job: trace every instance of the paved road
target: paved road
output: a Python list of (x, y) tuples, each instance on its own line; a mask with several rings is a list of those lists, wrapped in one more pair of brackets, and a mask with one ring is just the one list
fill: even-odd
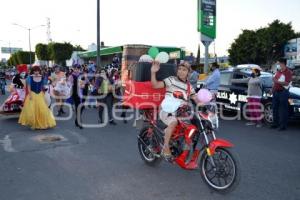
[[(147, 200), (160, 199), (166, 200), (227, 199), (233, 200), (250, 199), (295, 200), (300, 198), (300, 125), (296, 123), (290, 125), (289, 131), (283, 132), (278, 132), (264, 127), (260, 129), (244, 126), (245, 121), (221, 121), (219, 136), (230, 140), (236, 145), (235, 150), (239, 154), (242, 171), (242, 181), (235, 191), (224, 196), (210, 191), (202, 181), (198, 171), (185, 171), (176, 166), (163, 162), (159, 167), (153, 168), (146, 166), (140, 158), (137, 149), (136, 130), (132, 127), (132, 123), (124, 124), (118, 120), (118, 126), (109, 126), (102, 128), (86, 128), (81, 130), (74, 127), (74, 121), (58, 121), (58, 126), (54, 129), (43, 131), (32, 131), (28, 128), (18, 125), (16, 119), (0, 119), (0, 200), (96, 200), (101, 199), (122, 200), (143, 199)], [(58, 134), (64, 137), (63, 141), (50, 144), (37, 143), (39, 135)], [(93, 109), (89, 109), (84, 112), (84, 121), (93, 123), (97, 122), (97, 112)]]

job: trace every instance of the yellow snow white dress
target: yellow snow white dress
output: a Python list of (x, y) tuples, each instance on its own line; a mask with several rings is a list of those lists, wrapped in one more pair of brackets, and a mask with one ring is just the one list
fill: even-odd
[(29, 76), (27, 80), (28, 87), (30, 88), (29, 93), (26, 97), (25, 100), (24, 105), (21, 112), (18, 123), (22, 125), (31, 127), (33, 129), (46, 129), (51, 128), (56, 126), (56, 122), (52, 112), (51, 111), (48, 107), (46, 102), (45, 99), (43, 90), (44, 88), (44, 82), (43, 78), (40, 78), (40, 81), (37, 82), (33, 77), (34, 76)]

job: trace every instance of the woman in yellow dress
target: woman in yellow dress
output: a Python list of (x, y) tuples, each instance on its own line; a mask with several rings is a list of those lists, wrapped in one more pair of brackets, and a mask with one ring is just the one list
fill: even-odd
[(23, 108), (19, 118), (19, 123), (25, 126), (29, 126), (33, 129), (46, 129), (51, 128), (56, 126), (55, 119), (51, 111), (48, 107), (45, 100), (43, 91), (45, 82), (41, 73), (41, 68), (35, 65), (32, 69), (31, 74), (27, 80), (28, 90), (28, 94), (25, 100)]

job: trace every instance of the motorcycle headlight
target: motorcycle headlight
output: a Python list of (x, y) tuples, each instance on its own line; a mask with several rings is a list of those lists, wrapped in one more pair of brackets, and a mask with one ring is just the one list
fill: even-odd
[(219, 125), (219, 122), (217, 114), (211, 114), (213, 115), (209, 115), (208, 120), (209, 120), (211, 124), (213, 129), (218, 129)]
[(300, 100), (298, 99), (290, 99), (288, 100), (290, 105), (300, 105)]

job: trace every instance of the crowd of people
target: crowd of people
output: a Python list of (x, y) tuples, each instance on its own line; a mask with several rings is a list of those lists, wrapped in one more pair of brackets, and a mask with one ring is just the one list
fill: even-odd
[[(76, 64), (69, 68), (63, 67), (57, 65), (52, 67), (42, 66), (33, 66), (29, 70), (23, 66), (19, 66), (17, 70), (18, 72), (13, 78), (12, 83), (13, 89), (24, 102), (22, 106), (21, 113), (19, 119), (20, 124), (31, 127), (33, 129), (44, 129), (51, 128), (56, 126), (55, 117), (63, 117), (67, 114), (66, 107), (70, 106), (74, 112), (75, 118), (75, 125), (81, 129), (83, 128), (82, 115), (86, 107), (98, 108), (98, 121), (100, 124), (108, 122), (111, 125), (116, 125), (113, 115), (113, 103), (121, 101), (122, 93), (119, 68), (115, 68), (116, 64), (107, 66), (103, 69), (98, 69), (94, 63), (90, 62), (91, 63), (82, 65)], [(125, 119), (126, 115), (126, 109), (122, 114), (124, 123), (128, 123)], [(5, 85), (5, 76), (1, 77), (1, 84)], [(52, 108), (55, 109), (50, 110), (50, 101), (52, 101)]]
[[(115, 68), (97, 69), (93, 63), (88, 65), (75, 65), (64, 73), (59, 66), (54, 67), (54, 72), (50, 73), (46, 73), (52, 86), (52, 96), (55, 100), (58, 107), (58, 111), (55, 116), (61, 117), (65, 114), (64, 107), (66, 103), (73, 105), (75, 113), (75, 125), (81, 129), (83, 128), (81, 116), (86, 106), (98, 108), (99, 123), (104, 123), (107, 116), (109, 124), (116, 125), (116, 123), (113, 118), (112, 112), (113, 108), (113, 103), (121, 100), (120, 96), (121, 92), (121, 84), (119, 72), (119, 69)], [(126, 120), (124, 120), (125, 124)]]
[[(273, 86), (270, 92), (272, 95), (273, 123), (270, 127), (274, 129), (278, 128), (279, 131), (283, 131), (287, 129), (289, 115), (288, 117), (289, 108), (288, 110), (289, 89), (291, 85), (292, 79), (292, 72), (287, 66), (287, 60), (284, 58), (279, 58), (277, 62), (279, 67), (276, 73), (273, 78)], [(245, 124), (248, 126), (255, 126), (258, 128), (262, 127), (262, 123), (263, 115), (264, 108), (262, 103), (262, 99), (264, 91), (261, 76), (262, 69), (258, 66), (252, 68), (251, 77), (240, 79), (231, 79), (231, 83), (246, 83), (248, 87), (247, 94), (247, 110), (248, 118), (246, 118), (250, 121)], [(219, 67), (215, 62), (211, 67), (211, 74), (205, 81), (205, 87), (210, 90), (214, 97), (216, 98), (220, 84), (221, 79), (220, 74)]]
[[(118, 66), (115, 59), (112, 66), (101, 69), (97, 69), (96, 65), (92, 63), (81, 65), (76, 64), (69, 68), (63, 68), (57, 65), (51, 68), (35, 66), (30, 69), (30, 73), (25, 69), (18, 69), (19, 73), (14, 77), (13, 82), (20, 97), (24, 98), (24, 105), (18, 122), (23, 125), (27, 125), (34, 129), (45, 129), (54, 127), (56, 124), (54, 116), (62, 117), (66, 114), (65, 107), (69, 103), (75, 112), (75, 125), (81, 129), (83, 128), (82, 115), (86, 107), (93, 107), (98, 109), (98, 122), (101, 124), (108, 121), (110, 125), (116, 125), (113, 115), (113, 103), (122, 101), (122, 94), (123, 90), (121, 80), (119, 68), (113, 66)], [(280, 70), (275, 75), (273, 79), (273, 109), (274, 123), (272, 128), (278, 128), (283, 131), (287, 128), (288, 110), (288, 90), (292, 75), (291, 71), (287, 68), (285, 59), (279, 59)], [(244, 79), (232, 79), (232, 82), (239, 82), (247, 83), (248, 87), (248, 112), (250, 121), (245, 125), (256, 125), (256, 127), (262, 127), (262, 112), (260, 108), (262, 95), (262, 83), (260, 77), (262, 68), (258, 67), (252, 69), (251, 77)], [(216, 100), (220, 83), (220, 73), (218, 64), (214, 63), (211, 67), (211, 73), (205, 81), (205, 86), (212, 94), (214, 103)], [(190, 94), (194, 94), (192, 91), (197, 91), (197, 83), (199, 75), (194, 68), (185, 62), (178, 65), (178, 69), (183, 69), (187, 68), (188, 72), (185, 76), (191, 87)], [(48, 102), (50, 98), (55, 101), (56, 113), (52, 113), (49, 108), (49, 103), (43, 100), (48, 93)], [(168, 86), (175, 81), (170, 80), (168, 83), (167, 79), (163, 84), (152, 84), (156, 87)], [(176, 123), (171, 122), (167, 122), (170, 126), (166, 133), (171, 133)], [(122, 106), (123, 110), (122, 116), (124, 119), (124, 123), (126, 123), (126, 109)], [(4, 85), (5, 77), (0, 76), (1, 85)], [(158, 65), (154, 62), (153, 69), (159, 69)], [(167, 146), (165, 154), (169, 153)]]

